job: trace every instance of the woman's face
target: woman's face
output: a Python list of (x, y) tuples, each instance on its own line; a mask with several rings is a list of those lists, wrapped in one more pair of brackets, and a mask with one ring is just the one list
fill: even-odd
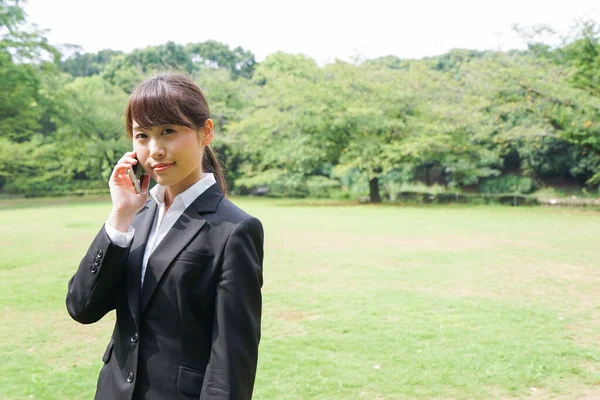
[(205, 146), (209, 144), (212, 139), (212, 121), (208, 119), (204, 129), (196, 130), (185, 126), (175, 125), (161, 125), (142, 128), (135, 120), (132, 121), (133, 147), (139, 161), (147, 173), (158, 183), (166, 187), (172, 199), (198, 181), (202, 175), (202, 159)]

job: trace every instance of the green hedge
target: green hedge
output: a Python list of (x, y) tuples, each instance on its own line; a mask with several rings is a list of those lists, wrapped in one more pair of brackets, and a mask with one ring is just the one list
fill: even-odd
[(479, 192), (484, 193), (498, 194), (513, 193), (528, 194), (536, 190), (537, 186), (536, 182), (532, 178), (525, 176), (519, 176), (512, 174), (507, 174), (502, 176), (492, 178), (488, 178), (482, 181), (478, 186)]
[(516, 193), (488, 194), (483, 193), (473, 194), (449, 193), (440, 193), (436, 194), (420, 192), (411, 192), (405, 191), (398, 193), (397, 198), (398, 202), (405, 202), (423, 204), (429, 204), (433, 203), (442, 204), (458, 203), (467, 204), (503, 204), (516, 206), (527, 205), (534, 205), (538, 204), (537, 198), (533, 196), (528, 196)]

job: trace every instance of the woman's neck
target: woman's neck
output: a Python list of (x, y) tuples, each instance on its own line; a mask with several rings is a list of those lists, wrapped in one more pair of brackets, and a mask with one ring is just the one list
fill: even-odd
[(201, 169), (199, 169), (194, 171), (187, 177), (182, 181), (177, 184), (167, 186), (164, 197), (165, 211), (171, 206), (173, 202), (175, 197), (182, 193), (201, 180), (204, 175)]
[(168, 190), (165, 192), (163, 200), (165, 212), (166, 213), (171, 205), (173, 201), (174, 197), (172, 197)]

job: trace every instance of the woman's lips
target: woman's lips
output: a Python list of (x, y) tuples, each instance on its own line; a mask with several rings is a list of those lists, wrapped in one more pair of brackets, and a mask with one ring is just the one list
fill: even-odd
[(168, 169), (174, 165), (174, 163), (169, 163), (171, 164), (157, 164), (152, 167), (155, 172), (160, 172), (164, 171)]

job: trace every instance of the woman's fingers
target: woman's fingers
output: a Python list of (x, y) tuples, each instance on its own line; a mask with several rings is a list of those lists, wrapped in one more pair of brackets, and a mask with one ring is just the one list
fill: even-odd
[(136, 158), (128, 156), (123, 156), (117, 163), (117, 164), (126, 163), (130, 163), (128, 164), (134, 165), (138, 163), (138, 161)]
[(150, 181), (150, 176), (146, 174), (142, 176), (141, 188), (141, 192), (143, 193), (147, 193)]
[(115, 178), (113, 179), (127, 177), (129, 180), (127, 172), (131, 167), (132, 169), (132, 164), (131, 164), (127, 162), (124, 162), (116, 164), (111, 175), (111, 178)]
[(119, 160), (116, 165), (124, 163), (128, 163), (132, 165), (133, 165), (137, 164), (138, 160), (135, 157), (136, 153), (134, 152), (127, 152), (129, 153), (125, 153)]
[(138, 163), (138, 160), (135, 158), (136, 154), (134, 151), (126, 153), (122, 156), (114, 167), (112, 172), (111, 177), (116, 177), (127, 173), (127, 169), (131, 168), (134, 165)]
[[(138, 161), (135, 157), (136, 152), (129, 152), (124, 154), (114, 167), (110, 179), (110, 184), (113, 188), (118, 187), (124, 188), (129, 186), (132, 190), (134, 186), (128, 172)], [(140, 183), (140, 194), (147, 194), (150, 181), (150, 176), (146, 174), (142, 176)]]

